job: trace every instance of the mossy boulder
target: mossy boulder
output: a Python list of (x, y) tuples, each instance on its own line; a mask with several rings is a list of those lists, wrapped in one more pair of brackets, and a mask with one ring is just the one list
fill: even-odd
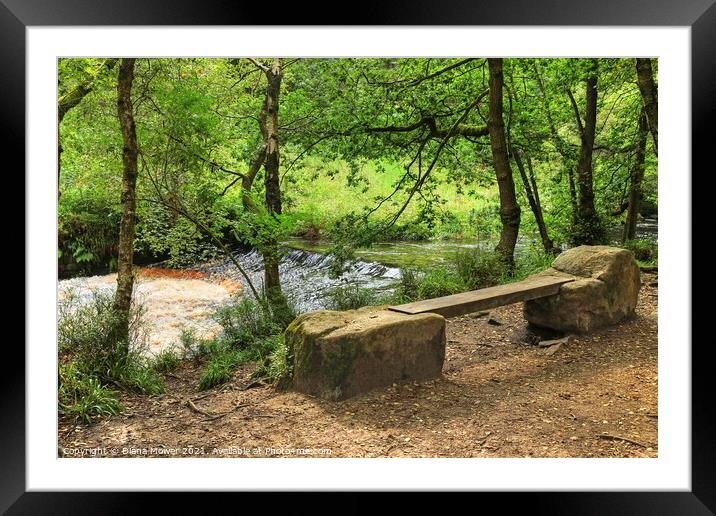
[(445, 318), (435, 314), (407, 315), (390, 311), (383, 307), (367, 307), (348, 311), (320, 311), (303, 314), (294, 320), (286, 330), (285, 335), (291, 379), (291, 388), (297, 391), (331, 400), (345, 399), (376, 388), (388, 386), (395, 382), (424, 380), (440, 376), (445, 355)]
[(598, 328), (615, 324), (634, 314), (640, 287), (640, 272), (632, 253), (624, 249), (607, 246), (580, 246), (565, 251), (556, 258), (551, 267), (539, 274), (571, 276), (575, 281), (562, 285), (558, 294), (525, 302), (524, 311), (525, 318), (531, 323), (537, 326), (568, 332), (586, 333)]

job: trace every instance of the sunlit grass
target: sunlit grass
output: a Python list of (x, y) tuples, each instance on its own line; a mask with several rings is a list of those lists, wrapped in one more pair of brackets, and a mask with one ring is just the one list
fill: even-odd
[[(304, 167), (293, 172), (291, 178), (292, 183), (287, 199), (287, 212), (298, 221), (306, 221), (313, 225), (326, 227), (335, 220), (352, 212), (360, 213), (366, 208), (373, 208), (384, 198), (389, 196), (404, 173), (403, 167), (396, 163), (384, 163), (381, 170), (373, 163), (366, 163), (360, 169), (361, 182), (348, 187), (349, 169), (347, 164), (339, 161), (326, 164), (308, 160)], [(450, 231), (460, 236), (472, 236), (480, 227), (470, 223), (470, 215), (497, 203), (497, 190), (492, 187), (480, 187), (478, 195), (472, 196), (458, 190), (456, 185), (446, 180), (448, 172), (436, 169), (433, 173), (439, 184), (434, 190), (443, 201), (438, 211), (452, 216), (458, 223), (459, 228), (434, 228), (435, 236), (440, 236), (442, 230)], [(399, 192), (374, 213), (375, 217), (386, 217), (396, 212), (406, 199), (406, 192)], [(417, 219), (422, 204), (420, 198), (415, 198), (401, 216), (401, 221), (405, 223)]]

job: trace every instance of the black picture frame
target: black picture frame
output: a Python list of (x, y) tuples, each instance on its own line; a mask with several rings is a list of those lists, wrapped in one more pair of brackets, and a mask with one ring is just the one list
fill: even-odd
[[(713, 118), (716, 113), (716, 6), (713, 0), (660, 0), (647, 3), (639, 0), (549, 0), (538, 2), (527, 0), (502, 0), (498, 2), (447, 0), (432, 2), (428, 0), (387, 2), (365, 1), (331, 20), (317, 18), (316, 10), (300, 2), (277, 6), (275, 14), (268, 12), (264, 3), (176, 0), (168, 3), (158, 0), (62, 0), (0, 0), (0, 86), (1, 140), (6, 151), (20, 160), (15, 168), (24, 167), (24, 154), (16, 151), (25, 145), (25, 30), (27, 26), (142, 25), (342, 25), (348, 18), (354, 25), (420, 25), (691, 26), (692, 114), (692, 163), (703, 163), (711, 172), (713, 164), (709, 157), (713, 139)], [(712, 438), (716, 435), (711, 394), (711, 364), (707, 357), (711, 338), (692, 344), (692, 488), (691, 492), (585, 493), (484, 493), (507, 509), (528, 502), (531, 512), (557, 514), (713, 514), (716, 510), (716, 449)], [(25, 492), (25, 355), (19, 347), (6, 346), (5, 362), (13, 366), (2, 368), (0, 399), (2, 419), (0, 434), (1, 456), (0, 509), (11, 514), (126, 514), (147, 506), (138, 493), (87, 493)], [(187, 496), (174, 494), (162, 501), (164, 510), (187, 503)], [(343, 505), (357, 510), (363, 503)], [(413, 497), (412, 501), (422, 504), (421, 497)], [(341, 12), (328, 8), (327, 13)]]

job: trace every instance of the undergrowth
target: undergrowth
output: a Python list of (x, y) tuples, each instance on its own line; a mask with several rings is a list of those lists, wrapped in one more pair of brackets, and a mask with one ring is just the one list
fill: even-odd
[(642, 239), (628, 240), (620, 246), (631, 251), (640, 266), (658, 266), (658, 245), (656, 239), (650, 238), (652, 239)]
[(163, 379), (146, 353), (147, 345), (147, 334), (143, 306), (135, 301), (130, 309), (128, 338), (121, 330), (122, 318), (113, 308), (113, 294), (105, 292), (95, 292), (88, 301), (82, 301), (76, 293), (69, 292), (59, 306), (58, 323), (58, 349), (60, 357), (58, 372), (58, 408), (60, 413), (90, 423), (98, 419), (116, 414), (121, 410), (117, 389), (145, 394), (158, 394), (164, 391)]
[(285, 373), (285, 363), (283, 339), (282, 333), (289, 321), (286, 313), (271, 310), (267, 305), (248, 298), (240, 298), (235, 303), (218, 309), (215, 314), (215, 318), (222, 328), (221, 334), (209, 339), (197, 339), (195, 334), (190, 331), (183, 332), (181, 340), (185, 356), (202, 360), (204, 364), (197, 386), (198, 391), (207, 390), (230, 380), (235, 369), (241, 365), (248, 363), (259, 363), (253, 376), (272, 382), (277, 380)]

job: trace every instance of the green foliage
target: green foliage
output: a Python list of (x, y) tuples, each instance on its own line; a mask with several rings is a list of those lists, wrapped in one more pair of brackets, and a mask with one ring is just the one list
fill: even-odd
[(335, 221), (328, 231), (328, 236), (332, 242), (329, 251), (332, 258), (330, 272), (332, 277), (336, 278), (341, 276), (358, 259), (356, 253), (357, 248), (369, 249), (376, 242), (401, 241), (416, 241), (427, 240), (432, 234), (431, 230), (424, 224), (417, 222), (402, 224), (387, 225), (382, 221), (370, 220), (364, 216), (351, 213)]
[(454, 264), (460, 276), (470, 291), (520, 280), (537, 273), (549, 267), (555, 258), (553, 254), (546, 253), (539, 247), (534, 245), (519, 251), (516, 255), (514, 270), (510, 271), (499, 254), (492, 250), (488, 250), (476, 247), (456, 253)]
[(291, 214), (286, 218), (290, 229), (290, 234), (309, 240), (318, 240), (323, 234), (326, 229), (329, 222), (324, 218), (325, 214), (317, 211), (311, 211), (300, 214)]
[(585, 244), (590, 245), (603, 244), (606, 240), (606, 232), (603, 222), (598, 218), (595, 220), (578, 220), (574, 221), (569, 234), (569, 240), (574, 246)]
[(83, 302), (72, 292), (59, 304), (58, 339), (60, 353), (69, 355), (77, 368), (81, 373), (96, 379), (103, 384), (111, 384), (124, 388), (144, 393), (155, 394), (163, 391), (163, 382), (146, 356), (146, 326), (143, 319), (143, 307), (135, 302), (130, 310), (129, 325), (129, 339), (124, 338), (121, 329), (123, 318), (114, 310), (112, 294), (104, 292), (94, 292), (89, 302)]
[(471, 209), (467, 215), (467, 224), (473, 230), (470, 234), (480, 237), (483, 236), (494, 236), (499, 234), (501, 226), (499, 215), (499, 205), (493, 199), (491, 204), (477, 208)]
[[(484, 127), (488, 98), (466, 114), (466, 109), (489, 88), (486, 58), (301, 58), (285, 67), (280, 99), (280, 171), (283, 214), (269, 214), (264, 207), (265, 187), (261, 166), (246, 197), (241, 185), (262, 143), (259, 118), (264, 100), (265, 78), (247, 58), (150, 58), (137, 60), (134, 86), (136, 127), (141, 149), (135, 250), (145, 257), (157, 257), (176, 267), (217, 256), (217, 246), (239, 244), (267, 253), (278, 253), (278, 244), (290, 235), (329, 240), (333, 275), (339, 277), (353, 260), (387, 241), (415, 241), (440, 238), (486, 239), (491, 247), (501, 227), (499, 193), (487, 136), (454, 135), (444, 142), (441, 136), (459, 120), (464, 128)], [(554, 242), (602, 242), (608, 229), (622, 223), (619, 210), (627, 197), (642, 101), (635, 80), (634, 59), (598, 58), (597, 132), (592, 172), (597, 224), (574, 224), (576, 197), (569, 184), (579, 159), (581, 121), (570, 99), (584, 113), (585, 79), (590, 72), (591, 59), (508, 58), (504, 60), (506, 138), (519, 151), (532, 182), (525, 181), (512, 164), (521, 212), (520, 235), (536, 236), (537, 226), (526, 196), (537, 187), (547, 229)], [(120, 216), (122, 139), (116, 114), (116, 73), (106, 68), (104, 58), (65, 58), (58, 60), (58, 93), (60, 97), (90, 80), (93, 90), (64, 117), (58, 131), (62, 143), (58, 224), (60, 273), (83, 273), (115, 267)], [(179, 358), (174, 352), (162, 353), (150, 363), (146, 355), (139, 307), (134, 308), (129, 341), (122, 340), (110, 297), (99, 297), (82, 306), (71, 301), (60, 309), (60, 348), (74, 363), (71, 378), (87, 377), (82, 392), (87, 399), (103, 399), (107, 385), (151, 393), (161, 391), (161, 374), (176, 366)], [(263, 303), (241, 300), (215, 314), (224, 331), (216, 339), (200, 340), (189, 331), (181, 336), (182, 357), (207, 361), (201, 388), (224, 382), (239, 363), (258, 360), (262, 374), (279, 379), (286, 360), (279, 335), (296, 313), (278, 292), (264, 292)], [(508, 271), (492, 251), (464, 251), (442, 266), (425, 270), (426, 263), (408, 263), (424, 270), (405, 269), (393, 296), (385, 297), (350, 284), (330, 292), (333, 306), (338, 309), (435, 297), (519, 279), (547, 267), (553, 257), (533, 248), (517, 253), (515, 271)], [(657, 158), (649, 139), (642, 185), (643, 208), (652, 213), (658, 209)], [(656, 243), (626, 242), (640, 261), (657, 261)]]
[(279, 388), (283, 388), (287, 386), (291, 372), (290, 373), (288, 362), (288, 349), (286, 345), (282, 334), (274, 337), (268, 341), (272, 346), (272, 350), (268, 356), (261, 364), (254, 373), (254, 377), (264, 378), (273, 383)]
[(503, 279), (507, 274), (507, 268), (501, 256), (492, 250), (487, 250), (477, 247), (468, 249), (457, 252), (455, 258), (455, 263), (458, 274), (469, 291), (493, 286), (501, 283)]
[(204, 348), (206, 362), (197, 386), (198, 390), (206, 390), (226, 382), (231, 379), (232, 372), (239, 366), (246, 363), (259, 362), (259, 367), (254, 374), (271, 378), (278, 378), (285, 368), (285, 361), (283, 339), (282, 334), (276, 334), (257, 339), (248, 346), (240, 349), (233, 347), (230, 341), (220, 339), (213, 339)]
[(223, 338), (235, 348), (245, 348), (263, 338), (281, 332), (282, 328), (273, 318), (269, 310), (264, 306), (259, 305), (256, 301), (247, 297), (241, 297), (236, 303), (219, 308), (214, 316), (223, 329)]
[(396, 224), (385, 230), (380, 235), (382, 241), (425, 241), (429, 239), (433, 236), (433, 231), (425, 224), (418, 221), (401, 224)]
[(229, 380), (234, 369), (244, 363), (255, 362), (260, 364), (255, 374), (273, 380), (279, 378), (285, 370), (285, 349), (282, 332), (285, 327), (286, 314), (279, 314), (272, 312), (264, 305), (260, 305), (254, 299), (242, 298), (235, 303), (217, 310), (216, 319), (222, 327), (222, 333), (217, 337), (206, 340), (197, 340), (193, 334), (186, 332), (182, 334), (182, 343), (189, 356), (205, 358), (206, 362), (197, 386), (199, 390), (205, 390), (221, 384)]
[(192, 356), (210, 356), (219, 352), (228, 347), (227, 342), (219, 338), (212, 338), (210, 339), (201, 339), (197, 341)]
[(117, 393), (105, 386), (96, 378), (83, 371), (73, 363), (59, 365), (58, 378), (58, 413), (79, 420), (88, 424), (93, 423), (100, 419), (121, 413), (122, 407), (117, 397)]
[(532, 275), (540, 272), (550, 267), (555, 258), (554, 254), (544, 252), (544, 250), (536, 246), (532, 246), (517, 255), (516, 260), (515, 268), (510, 280), (520, 280)]
[(114, 309), (112, 292), (96, 291), (91, 294), (89, 301), (85, 302), (74, 292), (67, 292), (65, 298), (58, 305), (58, 341), (60, 352), (70, 352), (88, 373), (105, 374), (109, 367), (123, 358), (128, 352), (130, 347), (143, 348), (142, 306), (135, 304), (130, 314), (130, 343), (123, 339), (121, 330), (122, 318)]
[(241, 364), (239, 351), (228, 349), (223, 349), (212, 354), (209, 359), (203, 371), (198, 383), (197, 388), (201, 391), (206, 390), (226, 382), (231, 378), (231, 374), (234, 368)]
[(401, 277), (392, 296), (381, 301), (387, 304), (399, 304), (449, 295), (469, 290), (461, 277), (451, 265), (444, 267), (436, 267), (423, 271), (412, 269), (402, 269)]
[(404, 268), (401, 271), (400, 281), (396, 287), (395, 296), (398, 304), (407, 303), (419, 299), (419, 295), (421, 274), (416, 269)]
[(173, 215), (169, 210), (156, 208), (154, 206), (144, 212), (141, 222), (136, 229), (137, 233), (135, 247), (147, 254), (157, 256), (167, 256), (166, 266), (176, 268), (186, 267), (198, 261), (204, 261), (216, 257), (218, 253), (215, 246), (206, 235), (199, 231), (193, 223), (185, 218)]
[[(333, 275), (339, 277), (353, 260), (387, 241), (414, 241), (439, 238), (494, 239), (501, 227), (499, 196), (488, 137), (453, 135), (443, 148), (433, 131), (445, 133), (489, 86), (486, 59), (432, 58), (299, 58), (286, 67), (281, 92), (280, 170), (283, 214), (269, 214), (264, 208), (264, 172), (260, 169), (248, 197), (256, 209), (245, 209), (241, 181), (255, 158), (263, 137), (257, 123), (264, 99), (265, 79), (247, 59), (203, 58), (139, 59), (135, 76), (135, 115), (141, 151), (137, 195), (137, 253), (168, 259), (170, 267), (215, 257), (218, 244), (241, 244), (269, 253), (277, 252), (278, 243), (290, 235), (329, 240)], [(504, 60), (506, 126), (509, 144), (518, 150), (533, 181), (528, 189), (512, 164), (521, 216), (520, 235), (536, 235), (536, 224), (527, 199), (528, 190), (537, 187), (547, 228), (554, 242), (602, 242), (609, 227), (621, 224), (620, 208), (627, 197), (641, 106), (632, 59), (599, 58), (597, 125), (592, 181), (598, 224), (574, 224), (574, 196), (569, 181), (579, 159), (579, 124), (569, 95), (584, 112), (584, 83), (592, 60), (509, 58)], [(116, 114), (116, 76), (105, 69), (102, 58), (59, 59), (58, 90), (60, 97), (91, 78), (93, 91), (66, 115), (59, 129), (62, 147), (60, 179), (58, 260), (61, 272), (86, 272), (115, 266), (118, 235), (122, 141)], [(121, 343), (109, 301), (93, 303), (60, 320), (60, 345), (86, 374), (103, 382), (157, 392), (157, 372), (175, 366), (175, 357), (160, 356), (151, 368), (138, 350), (139, 335)], [(295, 314), (277, 292), (265, 292), (264, 304), (241, 302), (216, 313), (224, 331), (218, 339), (200, 340), (189, 333), (182, 336), (183, 356), (209, 360), (206, 385), (214, 385), (247, 356), (262, 361), (279, 348), (269, 346)], [(553, 258), (532, 248), (517, 255), (515, 270), (508, 273), (492, 251), (464, 252), (443, 266), (421, 271), (405, 269), (392, 299), (405, 301), (449, 294), (515, 280), (545, 268)], [(386, 302), (381, 296), (350, 285), (330, 293), (336, 309)], [(643, 208), (658, 209), (657, 159), (650, 139), (647, 149), (643, 187)], [(483, 127), (487, 98), (461, 120), (466, 129)], [(656, 245), (625, 243), (642, 260), (657, 260)]]
[(361, 287), (355, 284), (346, 284), (333, 287), (328, 291), (327, 299), (330, 308), (336, 310), (350, 310), (374, 304), (377, 298), (375, 292), (371, 289)]
[(117, 246), (119, 222), (121, 215), (115, 204), (103, 198), (90, 195), (74, 195), (74, 191), (61, 196), (58, 219), (58, 237), (60, 270), (74, 269), (81, 272), (90, 272), (96, 267), (103, 266), (111, 269), (113, 264)]
[(150, 358), (136, 352), (133, 352), (117, 362), (111, 365), (105, 379), (127, 390), (139, 393), (152, 395), (163, 393), (165, 389), (163, 379), (160, 373), (154, 368), (154, 364)]
[(634, 255), (635, 259), (649, 265), (656, 264), (658, 261), (658, 245), (656, 239), (634, 239), (625, 242), (620, 246), (631, 251)]
[(192, 328), (183, 328), (180, 335), (181, 354), (183, 358), (194, 358), (198, 353), (198, 345), (200, 341), (196, 335), (196, 331)]
[(259, 199), (254, 199), (257, 212), (245, 212), (238, 216), (238, 220), (231, 225), (232, 229), (237, 240), (238, 241), (256, 248), (261, 252), (271, 248), (278, 242), (284, 239), (290, 233), (292, 220), (288, 217), (276, 214), (269, 213), (261, 204)]
[[(137, 133), (142, 148), (138, 192), (136, 250), (178, 266), (216, 256), (215, 237), (228, 244), (237, 241), (263, 250), (291, 234), (313, 239), (329, 239), (334, 247), (336, 277), (355, 257), (355, 251), (381, 241), (494, 237), (500, 229), (499, 200), (488, 137), (454, 136), (438, 155), (440, 137), (428, 137), (427, 119), (443, 132), (461, 117), (465, 108), (489, 87), (486, 59), (434, 58), (298, 58), (285, 68), (281, 91), (281, 189), (283, 215), (244, 212), (240, 176), (248, 170), (262, 140), (257, 120), (263, 102), (265, 79), (248, 60), (218, 58), (138, 59), (135, 80)], [(578, 125), (568, 91), (583, 114), (585, 81), (592, 59), (554, 58), (508, 58), (504, 59), (506, 136), (518, 151), (538, 187), (545, 223), (554, 242), (602, 242), (605, 231), (622, 222), (617, 214), (627, 196), (641, 105), (633, 59), (598, 58), (598, 106), (593, 178), (598, 227), (575, 226), (569, 175), (578, 162), (580, 141)], [(91, 78), (93, 91), (65, 116), (60, 128), (62, 151), (59, 265), (68, 272), (84, 272), (113, 266), (119, 209), (122, 142), (116, 115), (116, 73), (104, 69), (104, 59), (75, 58), (58, 61), (59, 96)], [(643, 183), (643, 207), (654, 213), (658, 206), (657, 159), (649, 139)], [(537, 233), (524, 186), (513, 163), (518, 200), (522, 210), (520, 235)], [(487, 98), (463, 120), (465, 127), (483, 127)], [(254, 181), (251, 197), (260, 209), (265, 195), (261, 170)], [(177, 206), (188, 213), (194, 221), (177, 212)], [(433, 159), (436, 167), (424, 175)], [(389, 126), (401, 131), (377, 130)]]
[(453, 268), (443, 267), (431, 269), (424, 274), (420, 280), (417, 291), (417, 299), (427, 299), (449, 295), (469, 290), (463, 279)]
[(171, 372), (177, 368), (182, 360), (180, 356), (174, 349), (162, 349), (155, 357), (152, 365), (155, 370), (161, 373)]
[(454, 254), (453, 262), (440, 267), (433, 267), (425, 271), (406, 268), (401, 270), (401, 277), (392, 296), (384, 299), (374, 297), (373, 304), (400, 304), (494, 286), (520, 280), (548, 268), (554, 259), (553, 255), (545, 253), (537, 248), (529, 248), (518, 254), (514, 270), (510, 272), (496, 252), (475, 247)]
[(268, 319), (282, 331), (284, 330), (297, 315), (296, 309), (291, 304), (287, 298), (280, 289), (264, 290), (264, 299), (262, 303), (268, 310)]

